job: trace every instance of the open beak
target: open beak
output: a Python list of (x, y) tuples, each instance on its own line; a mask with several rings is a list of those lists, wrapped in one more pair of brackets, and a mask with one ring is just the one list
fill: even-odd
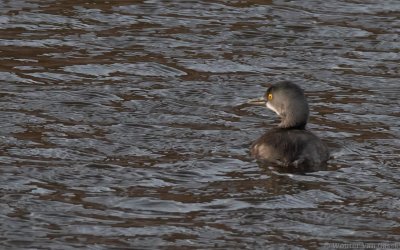
[(266, 105), (266, 101), (264, 97), (258, 97), (260, 98), (251, 99), (247, 101), (247, 104), (254, 105), (261, 105), (265, 106)]

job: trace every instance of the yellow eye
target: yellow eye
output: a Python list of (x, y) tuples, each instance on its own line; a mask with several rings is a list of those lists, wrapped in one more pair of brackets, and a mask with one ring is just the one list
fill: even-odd
[(268, 95), (268, 100), (272, 100), (273, 96), (271, 93), (269, 94)]

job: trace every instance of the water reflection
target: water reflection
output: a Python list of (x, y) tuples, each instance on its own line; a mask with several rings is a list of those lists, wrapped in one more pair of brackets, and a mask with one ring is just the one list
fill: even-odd
[[(20, 0), (0, 2), (0, 44), (1, 160), (1, 227), (3, 248), (70, 248), (89, 247), (97, 249), (174, 247), (191, 248), (320, 248), (331, 242), (398, 242), (399, 141), (399, 36), (397, 31), (400, 6), (397, 1), (373, 2), (341, 1), (250, 1), (186, 2), (118, 1), (94, 3), (49, 0), (38, 2)], [(248, 155), (249, 143), (277, 122), (274, 115), (263, 108), (243, 107), (245, 100), (259, 96), (264, 85), (287, 79), (294, 81), (307, 90), (312, 116), (309, 127), (328, 142), (335, 156), (328, 170), (304, 175), (285, 174), (269, 166), (259, 167)]]

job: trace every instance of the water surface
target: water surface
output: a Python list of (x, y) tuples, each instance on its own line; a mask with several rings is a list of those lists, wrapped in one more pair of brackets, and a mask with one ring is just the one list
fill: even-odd
[[(86, 1), (18, 1), (0, 2), (0, 105), (1, 171), (0, 180), (2, 224), (0, 228), (1, 248), (58, 249), (88, 248), (92, 249), (219, 248), (330, 249), (333, 243), (395, 243), (400, 241), (400, 172), (399, 167), (400, 137), (400, 67), (400, 3), (396, 1), (260, 1), (112, 1), (104, 3), (90, 3)], [(329, 164), (329, 170), (300, 175), (283, 173), (269, 166), (258, 166), (249, 155), (249, 145), (266, 130), (278, 124), (275, 115), (264, 108), (243, 106), (247, 99), (261, 96), (267, 85), (282, 80), (292, 80), (306, 89), (311, 109), (310, 129), (326, 141), (335, 157)]]

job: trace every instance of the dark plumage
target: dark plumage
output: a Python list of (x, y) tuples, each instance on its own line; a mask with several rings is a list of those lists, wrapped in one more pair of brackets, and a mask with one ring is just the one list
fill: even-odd
[(264, 162), (276, 163), (291, 170), (306, 171), (316, 171), (325, 169), (327, 160), (329, 159), (329, 151), (323, 142), (315, 135), (305, 128), (308, 120), (309, 112), (307, 101), (302, 89), (294, 83), (288, 82), (281, 82), (269, 87), (264, 97), (264, 102), (268, 108), (278, 114), (281, 118), (281, 123), (275, 128), (268, 131), (254, 142), (251, 148), (251, 154), (258, 160)]

